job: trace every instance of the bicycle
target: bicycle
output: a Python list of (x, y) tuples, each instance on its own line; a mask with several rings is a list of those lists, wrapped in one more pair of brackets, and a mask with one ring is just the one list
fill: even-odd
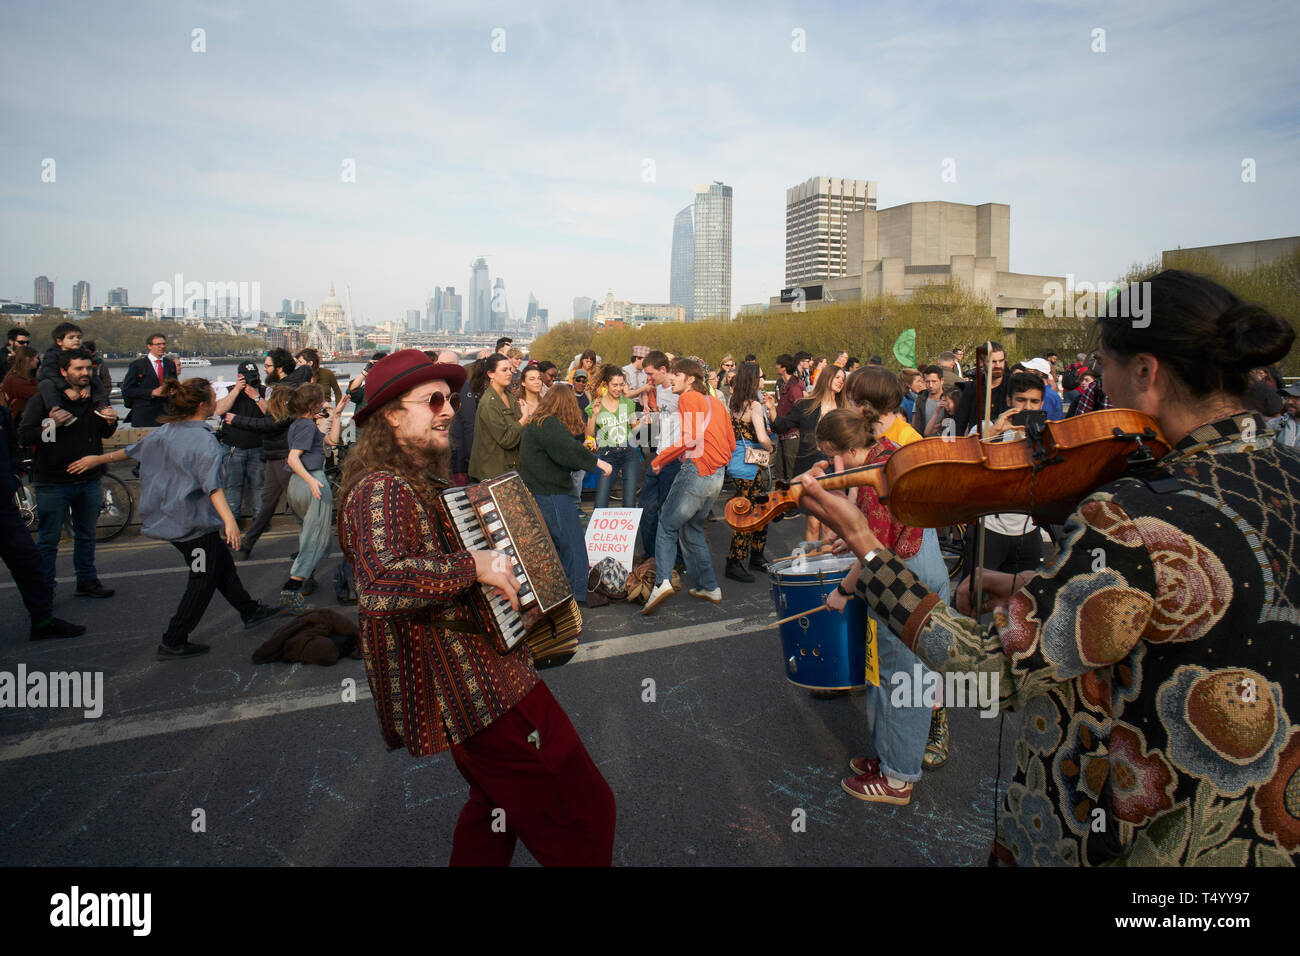
[[(111, 540), (121, 534), (128, 526), (134, 510), (134, 499), (124, 482), (106, 470), (100, 478), (102, 501), (96, 524), (96, 540), (101, 542)], [(26, 470), (15, 496), (16, 504), (29, 532), (34, 534), (38, 531), (39, 521), (35, 490), (30, 479), (31, 460), (24, 460), (23, 465)], [(64, 531), (69, 535), (73, 534), (70, 508), (64, 522)]]

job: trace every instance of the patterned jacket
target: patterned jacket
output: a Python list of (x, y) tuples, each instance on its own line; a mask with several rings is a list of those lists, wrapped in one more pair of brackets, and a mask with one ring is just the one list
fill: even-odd
[(514, 707), (539, 681), (525, 646), (503, 657), (486, 636), (469, 632), (476, 629), (465, 592), (476, 582), (475, 562), (467, 550), (446, 554), (438, 547), (433, 520), (410, 484), (393, 473), (377, 472), (360, 481), (347, 499), (341, 523), (341, 542), (346, 558), (352, 563), (358, 596), (360, 640), (368, 679), (386, 744), (391, 750), (403, 744), (416, 756), (427, 756), (464, 742)]
[(1028, 865), (1287, 865), (1300, 859), (1300, 726), (1292, 726), (1288, 712), (1300, 698), (1300, 516), (1300, 453), (1275, 443), (1259, 416), (1243, 415), (1200, 426), (1159, 463), (1182, 487), (1160, 494), (1135, 477), (1124, 477), (1085, 499), (1066, 525), (1067, 539), (1057, 563), (1011, 597), (987, 631), (940, 603), (887, 551), (871, 558), (858, 591), (924, 661), (937, 670), (997, 674), (1002, 707), (1025, 711), (1014, 776), (1000, 813), (994, 853), (1001, 862)]

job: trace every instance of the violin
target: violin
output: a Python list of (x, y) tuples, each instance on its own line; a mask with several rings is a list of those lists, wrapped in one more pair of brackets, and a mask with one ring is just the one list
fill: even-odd
[[(1131, 409), (1106, 409), (1059, 421), (1026, 423), (1024, 441), (983, 441), (975, 436), (938, 436), (900, 447), (887, 461), (820, 476), (818, 480), (827, 490), (870, 485), (899, 521), (912, 527), (938, 528), (1000, 513), (1024, 513), (1042, 524), (1061, 524), (1083, 498), (1129, 471), (1151, 467), (1172, 449), (1153, 417)], [(737, 532), (757, 532), (779, 514), (797, 509), (803, 486), (781, 481), (773, 492), (754, 501), (733, 497), (724, 508), (728, 524)]]

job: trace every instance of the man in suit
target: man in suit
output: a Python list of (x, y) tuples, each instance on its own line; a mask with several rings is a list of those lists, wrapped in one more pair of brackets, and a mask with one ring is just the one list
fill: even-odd
[(166, 378), (179, 378), (178, 370), (173, 360), (164, 358), (167, 338), (159, 332), (149, 337), (147, 344), (149, 355), (131, 362), (121, 384), (121, 393), (124, 400), (131, 408), (127, 420), (135, 427), (157, 427), (159, 417), (167, 413), (168, 403), (161, 395), (162, 381)]

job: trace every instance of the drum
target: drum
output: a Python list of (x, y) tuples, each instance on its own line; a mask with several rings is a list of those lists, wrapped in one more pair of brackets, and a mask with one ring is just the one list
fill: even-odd
[[(787, 680), (797, 686), (815, 690), (847, 690), (865, 685), (867, 611), (864, 602), (855, 596), (850, 601), (842, 614), (828, 610), (781, 624), (780, 629)], [(801, 611), (811, 611), (825, 604), (827, 597), (848, 574), (857, 562), (853, 555), (821, 555), (817, 557), (780, 559), (768, 565), (778, 617), (783, 618)]]

